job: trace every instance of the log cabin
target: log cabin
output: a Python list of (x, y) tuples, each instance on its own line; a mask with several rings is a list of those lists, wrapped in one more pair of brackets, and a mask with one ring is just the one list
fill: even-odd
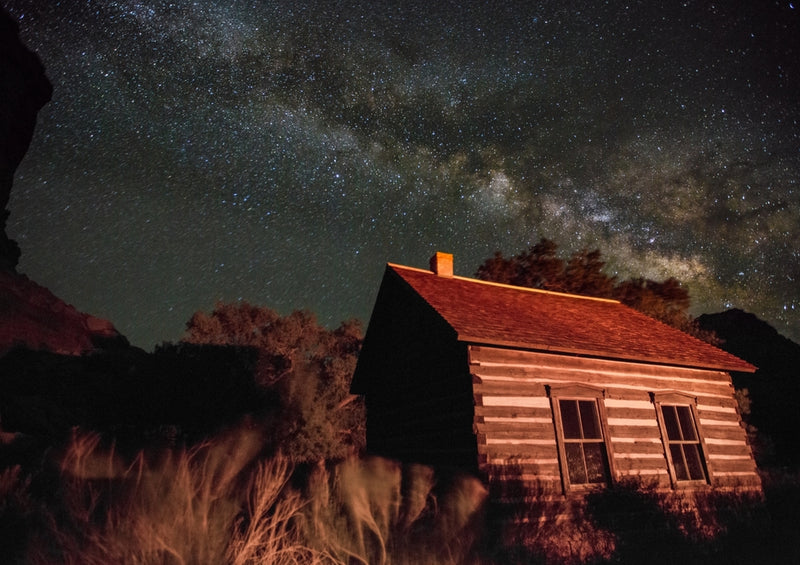
[(364, 396), (367, 409), (367, 448), (373, 453), (402, 460), (460, 469), (477, 474), (489, 483), (513, 479), (550, 495), (580, 494), (630, 477), (664, 489), (696, 489), (711, 486), (760, 490), (760, 480), (734, 393), (729, 371), (755, 372), (754, 365), (613, 300), (498, 284), (454, 275), (452, 254), (436, 253), (428, 270), (387, 263), (351, 386), (352, 393)]

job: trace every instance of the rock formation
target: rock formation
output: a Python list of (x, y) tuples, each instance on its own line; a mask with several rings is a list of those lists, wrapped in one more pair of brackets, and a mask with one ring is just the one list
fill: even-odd
[(17, 23), (4, 11), (0, 8), (0, 230), (0, 270), (15, 270), (20, 253), (17, 243), (9, 239), (6, 233), (6, 223), (9, 213), (7, 209), (14, 173), (26, 152), (32, 138), (38, 111), (51, 99), (52, 89), (39, 58), (20, 42)]
[(0, 356), (13, 347), (22, 347), (73, 355), (81, 354), (110, 345), (126, 345), (126, 341), (109, 322), (78, 311), (58, 298), (49, 291), (16, 271), (20, 255), (19, 247), (6, 233), (7, 208), (14, 174), (31, 142), (38, 112), (51, 98), (52, 88), (39, 58), (21, 43), (17, 23), (0, 7)]

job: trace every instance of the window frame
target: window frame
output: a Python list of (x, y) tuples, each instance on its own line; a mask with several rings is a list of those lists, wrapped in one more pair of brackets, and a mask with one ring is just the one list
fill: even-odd
[[(708, 458), (708, 453), (698, 416), (696, 396), (678, 391), (658, 391), (650, 394), (655, 409), (670, 481), (673, 488), (692, 487), (710, 485), (713, 474)], [(691, 442), (670, 440), (663, 412), (663, 406), (688, 407), (697, 439), (696, 444), (700, 452), (700, 461), (704, 477), (700, 479), (678, 479), (678, 477), (670, 448), (672, 444), (683, 445)]]
[[(579, 383), (545, 384), (546, 391), (551, 404), (559, 462), (562, 487), (565, 493), (572, 491), (585, 491), (605, 488), (612, 485), (615, 479), (614, 460), (604, 403), (605, 389), (593, 386)], [(604, 462), (606, 481), (598, 483), (574, 483), (570, 480), (570, 476), (566, 450), (567, 441), (565, 437), (560, 404), (561, 400), (586, 401), (593, 401), (597, 412), (601, 436), (601, 441), (591, 443), (601, 443), (604, 449), (605, 457)]]

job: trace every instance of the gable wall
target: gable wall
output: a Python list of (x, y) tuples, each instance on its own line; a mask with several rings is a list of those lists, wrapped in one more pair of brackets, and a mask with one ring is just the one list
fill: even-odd
[(393, 272), (386, 273), (369, 325), (351, 389), (354, 394), (364, 394), (367, 411), (367, 450), (371, 453), (405, 461), (477, 471), (475, 437), (472, 430), (473, 412), (472, 392), (468, 370), (466, 345), (457, 341), (455, 332), (427, 303)]
[(712, 485), (721, 487), (748, 486), (759, 487), (760, 482), (745, 431), (741, 424), (730, 376), (726, 372), (651, 365), (472, 345), (468, 348), (475, 400), (475, 427), (478, 443), (479, 462), (490, 480), (504, 475), (527, 482), (536, 483), (544, 491), (556, 493), (562, 491), (560, 466), (552, 410), (545, 386), (561, 383), (582, 383), (603, 389), (612, 473), (614, 478), (635, 477), (667, 488), (671, 484), (655, 406), (650, 395), (661, 391), (678, 391), (696, 396), (698, 423)]

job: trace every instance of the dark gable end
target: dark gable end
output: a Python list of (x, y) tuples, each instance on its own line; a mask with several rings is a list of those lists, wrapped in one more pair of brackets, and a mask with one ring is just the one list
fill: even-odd
[(405, 375), (422, 360), (432, 341), (457, 341), (456, 331), (405, 281), (388, 266), (383, 277), (367, 329), (362, 349), (351, 385), (351, 391), (355, 394), (364, 394), (370, 392), (372, 375), (384, 373), (388, 365), (397, 375)]
[(352, 382), (351, 392), (365, 396), (367, 407), (367, 441), (370, 452), (410, 461), (472, 469), (477, 465), (475, 438), (472, 427), (474, 417), (472, 384), (468, 366), (466, 345), (458, 342), (455, 331), (410, 285), (391, 268), (387, 268), (376, 300)]

